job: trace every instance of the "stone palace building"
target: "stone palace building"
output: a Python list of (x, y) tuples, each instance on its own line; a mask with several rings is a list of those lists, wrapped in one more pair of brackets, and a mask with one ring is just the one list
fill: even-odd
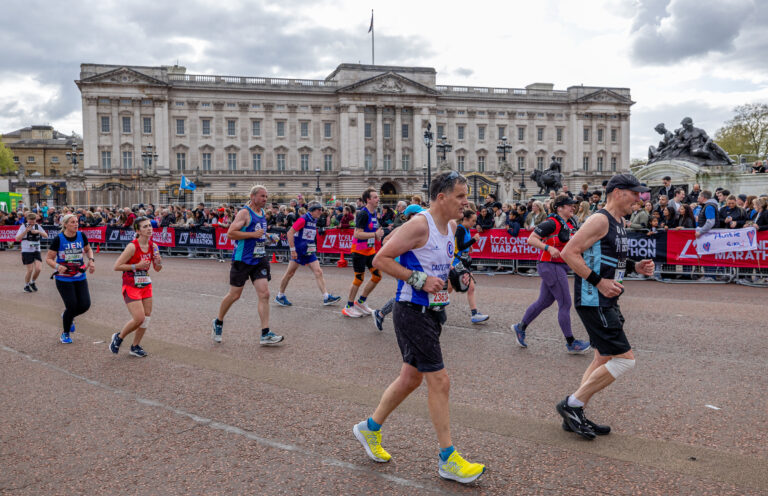
[[(566, 182), (574, 190), (584, 182), (597, 186), (614, 172), (629, 170), (630, 89), (574, 86), (556, 91), (551, 84), (535, 83), (523, 89), (439, 85), (433, 68), (340, 64), (325, 80), (316, 80), (187, 74), (185, 68), (177, 66), (152, 67), (82, 64), (80, 78), (76, 83), (82, 94), (84, 168), (68, 174), (68, 190), (72, 204), (122, 204), (177, 201), (233, 202), (245, 200), (249, 188), (257, 182), (267, 186), (272, 198), (314, 197), (318, 188), (324, 198), (355, 198), (369, 185), (383, 193), (387, 202), (422, 191), (428, 159), (423, 135), (429, 124), (435, 137), (429, 160), (432, 174), (449, 167), (469, 175), (472, 196), (495, 190), (506, 201), (535, 194), (535, 184), (529, 177), (534, 169), (547, 169), (554, 155), (561, 163)], [(195, 192), (178, 191), (182, 173), (199, 186)], [(453, 148), (448, 153), (439, 148), (442, 135)], [(506, 156), (498, 147), (504, 137)], [(528, 190), (519, 187), (524, 177)]]

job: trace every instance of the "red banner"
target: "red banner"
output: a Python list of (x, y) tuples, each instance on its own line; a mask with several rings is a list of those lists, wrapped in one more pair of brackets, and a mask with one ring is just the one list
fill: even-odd
[(0, 226), (0, 242), (15, 242), (15, 237), (21, 225), (15, 225), (13, 226)]
[(667, 263), (678, 265), (695, 265), (729, 267), (768, 268), (768, 231), (757, 232), (757, 250), (740, 252), (722, 253), (711, 255), (697, 255), (695, 243), (695, 232), (691, 230), (669, 230), (667, 234)]
[[(106, 239), (106, 227), (102, 226), (103, 227), (88, 227), (80, 228), (79, 231), (92, 243), (104, 243)], [(19, 225), (15, 225), (13, 226), (0, 226), (0, 242), (14, 242), (16, 234), (21, 226)], [(46, 231), (50, 237), (58, 234), (58, 228), (49, 225), (47, 226), (42, 226)]]
[[(343, 253), (346, 255), (351, 253), (351, 248), (354, 241), (354, 229), (327, 229), (323, 234), (317, 233), (317, 253)], [(381, 242), (376, 240), (376, 250), (378, 251), (381, 247)]]
[(237, 242), (230, 240), (227, 236), (228, 229), (219, 227), (215, 227), (216, 245), (216, 249), (225, 250), (234, 250)]
[(88, 239), (89, 243), (104, 243), (106, 240), (106, 225), (101, 227), (84, 227), (78, 230)]
[(159, 246), (166, 247), (175, 247), (175, 231), (173, 227), (164, 227), (162, 228), (157, 228), (153, 229), (153, 234), (152, 239), (155, 244)]
[[(541, 254), (540, 250), (531, 246), (527, 243), (527, 239), (531, 231), (525, 230), (520, 230), (517, 237), (510, 236), (505, 229), (492, 229), (479, 233), (481, 239), (473, 245), (470, 253), (473, 258), (482, 259), (498, 259), (531, 260), (538, 260)], [(471, 233), (473, 236), (477, 232), (473, 230)]]

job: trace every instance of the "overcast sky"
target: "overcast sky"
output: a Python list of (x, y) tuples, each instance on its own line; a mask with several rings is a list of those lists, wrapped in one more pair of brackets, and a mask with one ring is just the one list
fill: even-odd
[(79, 1), (3, 0), (0, 15), (0, 134), (33, 124), (52, 124), (60, 132), (82, 132), (81, 100), (74, 80), (78, 78), (80, 62), (134, 65), (166, 65), (178, 62), (191, 73), (309, 78), (325, 78), (340, 62), (371, 63), (369, 26), (371, 9), (375, 9), (376, 64), (433, 66), (437, 71), (438, 84), (519, 87), (535, 82), (552, 82), (558, 90), (577, 84), (628, 87), (632, 91), (631, 157), (644, 157), (648, 146), (659, 141), (652, 128), (660, 121), (675, 129), (686, 115), (712, 135), (732, 114), (733, 106), (750, 102), (768, 102), (768, 1), (759, 0), (561, 0), (474, 2), (314, 0), (284, 1), (191, 0), (179, 1)]

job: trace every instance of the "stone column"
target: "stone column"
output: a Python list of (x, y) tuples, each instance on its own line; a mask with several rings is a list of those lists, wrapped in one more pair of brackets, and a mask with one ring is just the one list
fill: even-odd
[(401, 161), (402, 163), (402, 118), (401, 116), (403, 107), (398, 105), (394, 107), (395, 117), (394, 143), (395, 145), (395, 155), (394, 159), (393, 170), (402, 170)]
[(358, 167), (362, 170), (365, 166), (365, 105), (357, 105), (357, 157)]
[(351, 147), (349, 119), (350, 105), (342, 104), (337, 107), (339, 112), (339, 116), (338, 120), (339, 126), (339, 144), (338, 157), (340, 169), (344, 169), (348, 170), (353, 168), (354, 156), (351, 152)]
[(112, 137), (112, 170), (118, 170), (122, 169), (122, 158), (120, 145), (121, 143), (121, 128), (122, 124), (118, 109), (119, 99), (113, 99), (110, 100), (111, 106), (111, 117), (112, 127), (111, 131)]
[(421, 125), (422, 115), (421, 117), (422, 108), (414, 106), (412, 109), (413, 119), (412, 141), (413, 143), (413, 161), (412, 166), (414, 171), (417, 175), (421, 173), (421, 167), (427, 164), (423, 154), (423, 146), (422, 135), (423, 131)]
[(100, 124), (97, 113), (98, 97), (84, 97), (83, 102), (85, 109), (83, 113), (83, 150), (84, 154), (83, 161), (83, 170), (89, 170), (94, 172), (98, 172), (100, 167), (100, 155), (98, 151), (99, 132)]
[(154, 107), (155, 141), (154, 146), (158, 155), (157, 160), (153, 160), (153, 168), (159, 174), (165, 176), (169, 175), (170, 171), (171, 153), (169, 135), (168, 108), (168, 104), (167, 100), (153, 100)]
[(383, 158), (384, 154), (383, 145), (383, 105), (376, 105), (376, 170), (382, 170), (383, 166)]
[(569, 167), (571, 173), (582, 171), (582, 164), (584, 152), (583, 141), (583, 118), (576, 110), (572, 110), (570, 116), (570, 130), (565, 130), (570, 133), (569, 139), (571, 144), (568, 151), (570, 158), (571, 158)]
[(630, 125), (629, 114), (622, 113), (620, 116), (620, 143), (621, 145), (620, 152), (617, 158), (617, 172), (625, 172), (629, 171), (629, 159), (630, 137)]

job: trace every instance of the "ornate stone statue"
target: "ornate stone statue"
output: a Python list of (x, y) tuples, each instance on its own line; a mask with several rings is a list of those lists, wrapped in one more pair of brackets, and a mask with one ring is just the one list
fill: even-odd
[(557, 173), (561, 173), (561, 165), (556, 156), (553, 155), (551, 158), (551, 162), (548, 170)]
[(701, 165), (733, 165), (733, 161), (728, 157), (727, 153), (712, 140), (703, 129), (694, 127), (691, 117), (686, 117), (681, 122), (682, 127), (671, 133), (665, 128), (664, 124), (657, 125), (655, 130), (664, 137), (657, 147), (649, 147), (649, 164), (662, 160), (676, 159), (689, 161)]

